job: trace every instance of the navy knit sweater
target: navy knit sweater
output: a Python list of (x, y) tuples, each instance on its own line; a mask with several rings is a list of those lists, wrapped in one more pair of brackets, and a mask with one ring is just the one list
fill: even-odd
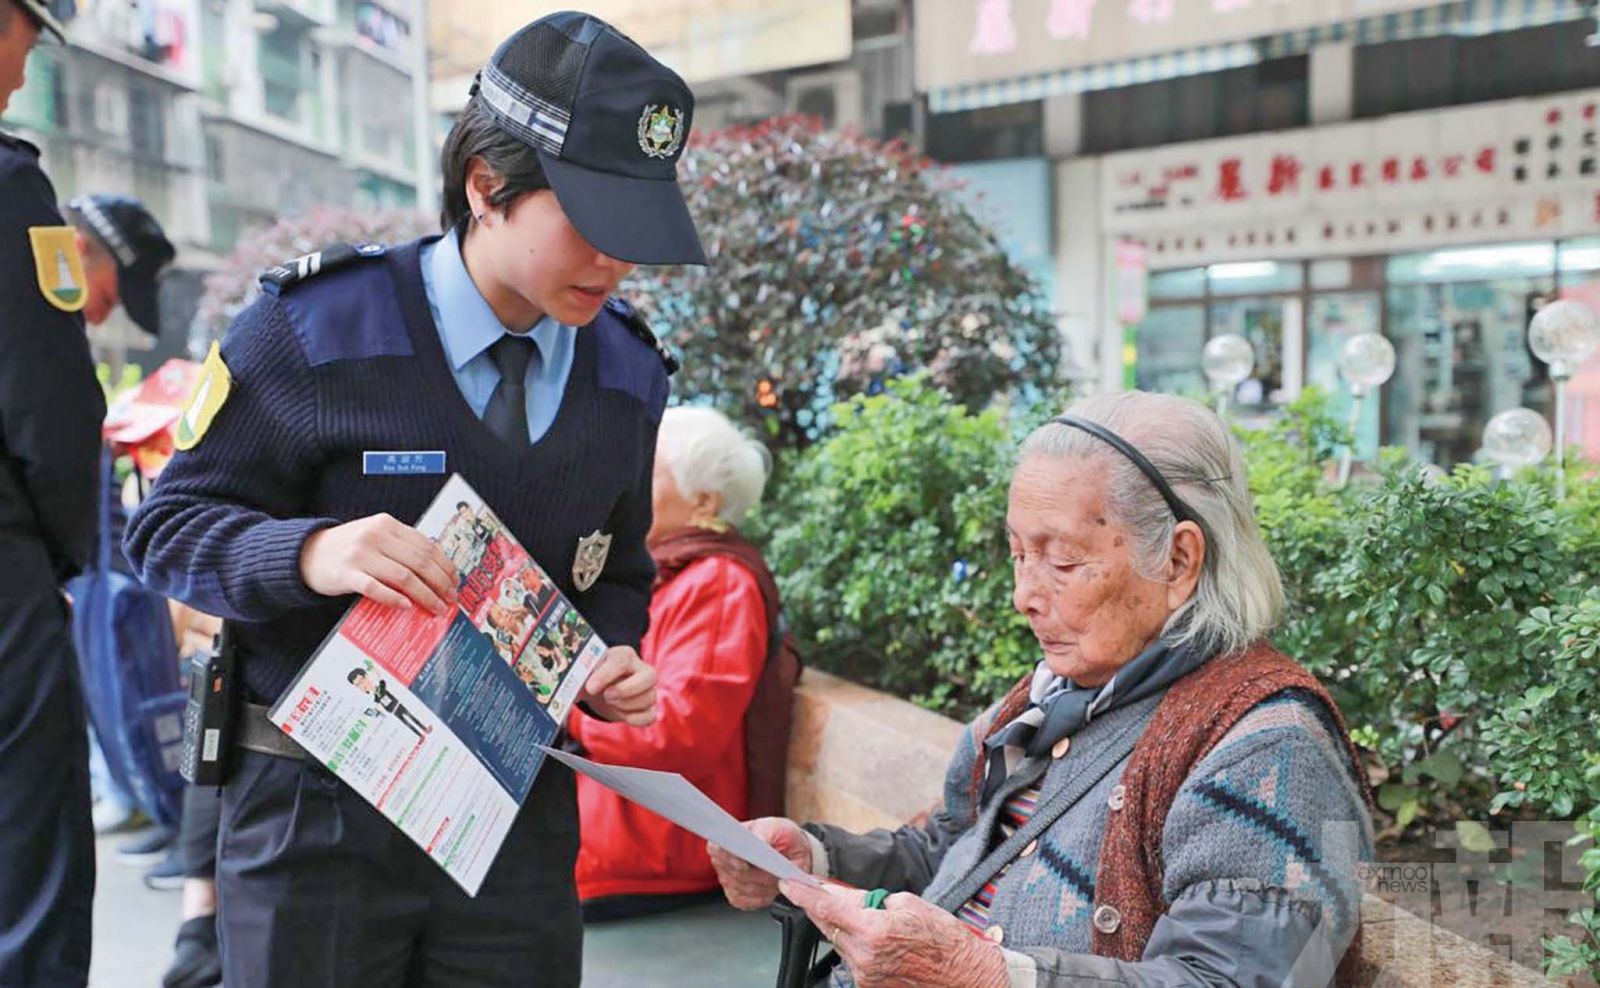
[[(267, 293), (237, 318), (222, 341), (222, 356), (233, 377), (232, 392), (198, 446), (175, 457), (129, 524), (124, 543), (128, 557), (150, 588), (235, 623), (246, 685), (257, 702), (274, 700), (353, 600), (319, 597), (301, 579), (298, 560), (306, 537), (323, 528), (384, 512), (410, 524), (420, 517), (447, 477), (362, 475), (365, 451), (446, 451), (448, 472), (463, 474), (608, 643), (637, 646), (644, 632), (654, 568), (643, 541), (651, 522), (651, 479), (656, 433), (667, 395), (667, 375), (657, 354), (608, 309), (579, 335), (574, 364), (559, 412), (547, 435), (523, 453), (513, 452), (474, 415), (451, 375), (425, 296), (419, 264), (419, 241)], [(603, 574), (588, 591), (577, 593), (571, 575), (578, 540), (598, 530), (614, 536)]]

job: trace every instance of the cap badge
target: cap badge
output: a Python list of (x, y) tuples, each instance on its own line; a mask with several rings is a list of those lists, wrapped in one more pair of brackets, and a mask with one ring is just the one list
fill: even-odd
[(640, 118), (637, 131), (640, 149), (651, 158), (671, 158), (683, 146), (684, 116), (682, 111), (666, 104), (650, 104), (645, 107)]

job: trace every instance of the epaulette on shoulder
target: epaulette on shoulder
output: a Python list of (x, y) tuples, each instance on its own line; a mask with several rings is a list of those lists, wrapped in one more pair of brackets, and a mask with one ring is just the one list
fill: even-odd
[(29, 154), (37, 160), (42, 154), (38, 146), (25, 139), (12, 134), (0, 133), (0, 146), (8, 150), (24, 152)]
[(358, 261), (380, 256), (387, 250), (382, 244), (367, 243), (356, 245), (337, 243), (323, 249), (277, 265), (263, 272), (259, 279), (265, 290), (277, 294), (295, 284), (313, 277), (348, 266)]
[(669, 377), (676, 373), (681, 367), (680, 361), (669, 352), (630, 303), (620, 298), (612, 297), (607, 299), (605, 307), (618, 317), (633, 335), (655, 351), (660, 358)]

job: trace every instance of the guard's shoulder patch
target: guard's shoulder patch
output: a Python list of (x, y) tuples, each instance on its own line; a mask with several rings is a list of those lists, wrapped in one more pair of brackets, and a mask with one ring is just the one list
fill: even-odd
[(678, 371), (681, 365), (677, 358), (670, 353), (631, 304), (620, 298), (612, 297), (607, 299), (605, 307), (618, 318), (631, 334), (655, 351), (660, 358), (669, 377)]
[(174, 429), (174, 446), (181, 451), (194, 449), (204, 437), (232, 390), (232, 376), (222, 357), (218, 343), (213, 342), (198, 381)]
[(28, 231), (35, 264), (36, 278), (42, 295), (50, 305), (65, 312), (76, 313), (84, 308), (88, 300), (87, 281), (82, 259), (77, 246), (75, 229), (70, 226), (33, 226)]
[(367, 243), (356, 245), (337, 243), (323, 249), (277, 265), (264, 271), (259, 279), (264, 289), (272, 294), (278, 294), (298, 283), (325, 273), (343, 268), (359, 261), (382, 256), (387, 249), (381, 244)]

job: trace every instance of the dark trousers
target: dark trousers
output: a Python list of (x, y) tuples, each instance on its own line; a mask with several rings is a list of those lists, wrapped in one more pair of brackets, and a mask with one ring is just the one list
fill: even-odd
[(578, 841), (575, 787), (571, 771), (547, 761), (476, 898), (470, 898), (397, 828), (331, 774), (311, 763), (240, 751), (238, 769), (223, 794), (217, 868), (219, 923), (225, 983), (229, 988), (343, 988), (354, 985), (405, 986), (409, 988), (563, 988), (580, 984), (583, 927), (573, 877)]
[(178, 838), (179, 846), (186, 878), (211, 879), (215, 877), (218, 834), (220, 824), (221, 802), (220, 790), (214, 786), (197, 786), (189, 785), (184, 791)]
[(4, 988), (82, 988), (88, 977), (95, 868), (84, 700), (65, 602), (53, 587), (15, 593), (9, 589), (0, 593), (0, 985)]

